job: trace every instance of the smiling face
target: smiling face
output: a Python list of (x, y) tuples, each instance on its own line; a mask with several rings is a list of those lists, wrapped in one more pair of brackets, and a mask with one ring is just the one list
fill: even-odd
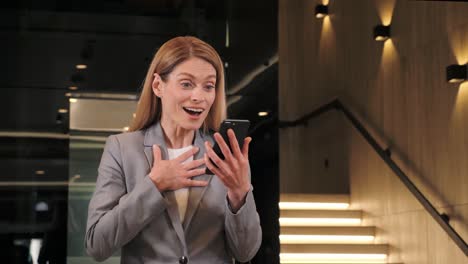
[(216, 70), (211, 64), (204, 60), (196, 57), (192, 57), (177, 65), (171, 73), (163, 81), (159, 75), (155, 73), (155, 78), (153, 82), (153, 91), (161, 100), (162, 108), (161, 123), (164, 128), (172, 131), (187, 130), (195, 130), (201, 127), (208, 114), (215, 99), (216, 93)]

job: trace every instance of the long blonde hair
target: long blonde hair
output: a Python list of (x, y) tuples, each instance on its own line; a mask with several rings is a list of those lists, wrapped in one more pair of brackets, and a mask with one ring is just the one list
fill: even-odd
[(129, 131), (135, 131), (145, 129), (157, 122), (161, 119), (162, 109), (160, 98), (156, 97), (152, 89), (152, 83), (154, 79), (154, 74), (158, 73), (162, 80), (166, 81), (169, 74), (173, 71), (175, 67), (189, 58), (196, 57), (204, 60), (211, 64), (216, 70), (216, 96), (212, 106), (204, 122), (203, 127), (205, 131), (209, 129), (218, 131), (221, 123), (226, 117), (226, 103), (223, 65), (219, 55), (212, 46), (201, 40), (195, 37), (188, 36), (177, 37), (170, 40), (163, 44), (156, 53), (149, 68), (144, 82), (143, 87), (138, 103), (135, 116), (130, 126)]

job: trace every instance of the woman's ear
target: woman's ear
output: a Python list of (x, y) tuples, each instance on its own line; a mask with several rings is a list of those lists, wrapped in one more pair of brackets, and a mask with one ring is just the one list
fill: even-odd
[(154, 78), (152, 84), (152, 88), (153, 92), (157, 97), (161, 98), (163, 93), (163, 88), (164, 84), (159, 74), (155, 73), (154, 74)]

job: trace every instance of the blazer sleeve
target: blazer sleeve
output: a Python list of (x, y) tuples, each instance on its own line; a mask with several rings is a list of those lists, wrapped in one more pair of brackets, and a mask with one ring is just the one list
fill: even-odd
[(163, 212), (167, 208), (167, 203), (165, 199), (157, 189), (151, 180), (148, 175), (131, 175), (131, 177), (140, 178), (132, 190), (127, 192), (125, 177), (122, 160), (121, 149), (117, 136), (110, 136), (107, 140), (98, 170), (98, 175), (95, 191), (89, 205), (85, 241), (86, 252), (97, 261), (102, 261), (106, 259), (136, 236), (140, 231), (146, 225), (157, 215)]
[(236, 260), (242, 262), (247, 262), (253, 258), (257, 252), (261, 244), (262, 238), (262, 232), (260, 224), (259, 216), (257, 212), (252, 190), (252, 186), (247, 195), (244, 205), (235, 213), (232, 212), (228, 203), (227, 196), (226, 199), (226, 207), (227, 205), (225, 223), (227, 242), (230, 250)]

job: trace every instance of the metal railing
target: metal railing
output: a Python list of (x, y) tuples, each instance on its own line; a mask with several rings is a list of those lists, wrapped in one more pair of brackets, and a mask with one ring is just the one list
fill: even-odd
[(426, 210), (450, 237), (460, 249), (464, 252), (465, 256), (468, 256), (468, 248), (467, 244), (463, 239), (453, 228), (449, 223), (449, 217), (445, 214), (440, 214), (430, 202), (419, 190), (409, 178), (391, 158), (391, 153), (390, 149), (383, 149), (372, 136), (364, 126), (344, 105), (339, 99), (335, 99), (319, 107), (315, 110), (304, 116), (294, 121), (279, 121), (279, 127), (282, 128), (293, 127), (301, 125), (306, 125), (309, 120), (331, 110), (336, 110), (343, 113), (345, 116), (378, 154), (381, 158), (398, 177), (407, 188), (421, 204)]

